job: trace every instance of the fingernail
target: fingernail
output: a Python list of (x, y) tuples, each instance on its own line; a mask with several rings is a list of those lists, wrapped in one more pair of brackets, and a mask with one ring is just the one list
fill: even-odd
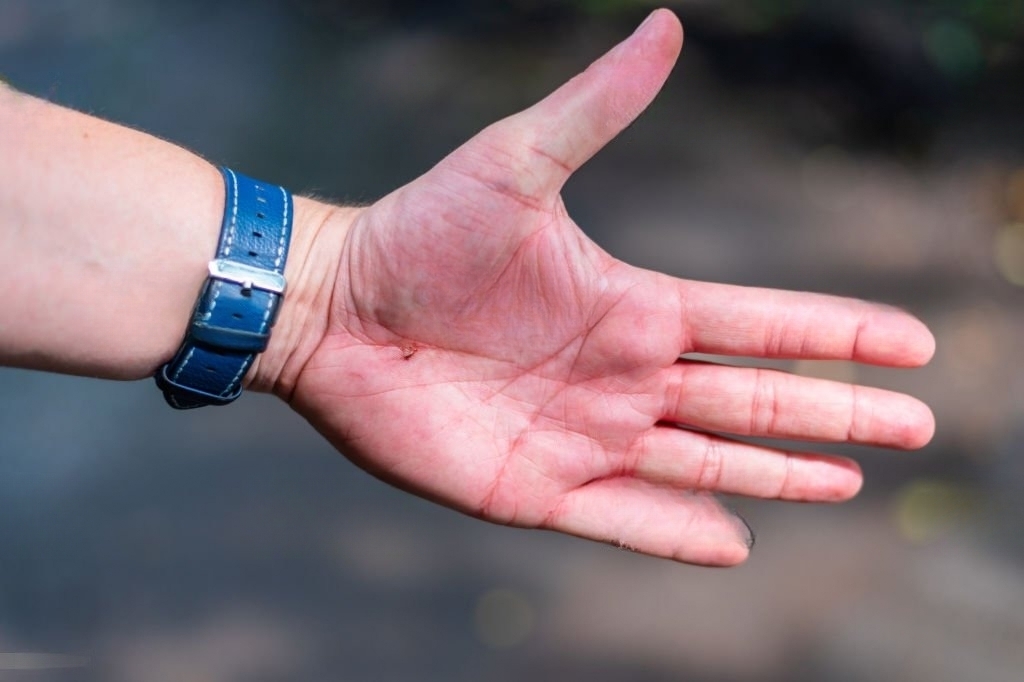
[(740, 514), (733, 510), (733, 513), (738, 520), (743, 524), (745, 531), (745, 536), (743, 539), (748, 551), (752, 550), (756, 543), (756, 533), (748, 521)]

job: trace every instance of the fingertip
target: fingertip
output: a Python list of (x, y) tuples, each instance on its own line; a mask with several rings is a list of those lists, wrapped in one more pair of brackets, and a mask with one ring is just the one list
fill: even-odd
[(662, 46), (670, 53), (669, 57), (674, 61), (681, 50), (684, 39), (684, 30), (680, 20), (675, 13), (666, 8), (659, 8), (650, 13), (634, 32), (633, 36), (651, 37), (658, 45)]
[(757, 536), (753, 527), (745, 517), (734, 509), (724, 509), (731, 516), (730, 520), (736, 537), (733, 542), (721, 544), (717, 552), (709, 553), (707, 566), (734, 567), (746, 562), (749, 558), (756, 543)]
[(747, 561), (756, 542), (756, 534), (752, 526), (741, 513), (724, 505), (715, 496), (704, 493), (692, 493), (686, 496), (695, 519), (699, 519), (704, 532), (689, 538), (685, 546), (677, 548), (673, 558), (682, 562), (710, 567), (735, 567)]
[(711, 546), (701, 548), (694, 546), (689, 546), (685, 550), (671, 556), (673, 560), (682, 563), (713, 568), (731, 568), (744, 564), (750, 557), (756, 538), (751, 528), (744, 522), (738, 520), (737, 537), (732, 540), (719, 542)]
[(931, 331), (924, 322), (907, 312), (900, 312), (905, 316), (908, 329), (907, 334), (911, 341), (908, 345), (909, 361), (913, 367), (920, 367), (928, 364), (933, 358), (936, 351), (936, 340)]
[(864, 478), (862, 469), (857, 461), (845, 457), (833, 456), (829, 458), (833, 470), (833, 479), (832, 484), (833, 498), (829, 501), (838, 503), (850, 500), (857, 496), (863, 488)]
[(659, 25), (666, 29), (671, 30), (681, 35), (683, 31), (682, 24), (678, 17), (672, 10), (663, 7), (653, 10), (641, 24), (638, 28), (638, 32), (653, 25)]
[(937, 342), (932, 332), (924, 323), (919, 321), (923, 330), (922, 338), (922, 342), (919, 359), (919, 366), (927, 365), (934, 357), (937, 347)]
[[(920, 438), (913, 449), (920, 449), (925, 447), (931, 443), (935, 435), (936, 429), (936, 423), (933, 415), (929, 420), (927, 426), (922, 429)], [(928, 414), (931, 414), (930, 409)]]
[(935, 434), (936, 424), (934, 415), (930, 407), (913, 396), (899, 396), (886, 412), (885, 424), (879, 438), (871, 444), (908, 451), (921, 449), (930, 443)]
[(907, 420), (907, 436), (905, 446), (907, 450), (916, 450), (924, 447), (929, 444), (934, 437), (936, 429), (936, 420), (930, 407), (921, 401), (914, 400), (914, 407), (909, 412)]
[(936, 348), (935, 338), (927, 326), (915, 316), (903, 310), (892, 308), (887, 308), (876, 312), (858, 332), (857, 347), (854, 354), (856, 360), (891, 366), (912, 368), (924, 366), (933, 358)]
[(863, 485), (863, 473), (861, 467), (855, 460), (843, 456), (808, 453), (789, 453), (792, 471), (799, 471), (800, 475), (787, 474), (787, 483), (774, 498), (791, 501), (815, 503), (840, 503), (850, 500), (859, 493)]
[(703, 564), (710, 567), (730, 568), (742, 565), (749, 559), (756, 543), (756, 534), (752, 527), (742, 516), (735, 514), (735, 521), (737, 528), (737, 537), (735, 542), (726, 543), (717, 548), (715, 552), (709, 552)]
[(701, 564), (710, 568), (732, 568), (737, 567), (745, 563), (750, 557), (751, 552), (749, 548), (744, 545), (738, 544), (723, 549), (714, 559)]

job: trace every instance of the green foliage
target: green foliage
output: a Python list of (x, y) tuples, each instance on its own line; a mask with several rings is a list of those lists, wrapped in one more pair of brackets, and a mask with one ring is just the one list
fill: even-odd
[(966, 78), (974, 75), (984, 68), (985, 60), (982, 45), (973, 29), (966, 22), (950, 19), (943, 19), (934, 23), (926, 29), (923, 38), (923, 46), (928, 57), (941, 72), (952, 78)]
[(1024, 0), (950, 0), (936, 1), (929, 4), (937, 6), (944, 14), (964, 20), (984, 35), (994, 38), (1005, 40), (1024, 37)]

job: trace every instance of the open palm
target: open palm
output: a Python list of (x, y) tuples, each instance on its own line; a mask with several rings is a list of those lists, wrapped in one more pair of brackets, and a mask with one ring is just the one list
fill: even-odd
[(360, 212), (348, 230), (337, 269), (326, 332), (296, 381), (291, 403), (358, 465), (400, 487), (493, 522), (558, 530), (688, 562), (729, 566), (746, 558), (751, 540), (746, 526), (707, 494), (717, 492), (806, 501), (836, 501), (852, 497), (862, 484), (858, 466), (845, 459), (787, 452), (730, 440), (731, 435), (921, 447), (934, 428), (928, 408), (908, 396), (763, 370), (724, 366), (680, 358), (690, 352), (743, 356), (851, 359), (894, 366), (915, 366), (929, 360), (934, 343), (923, 325), (903, 313), (858, 301), (679, 280), (622, 263), (593, 244), (568, 216), (559, 194), (567, 177), (642, 112), (660, 89), (681, 48), (682, 32), (672, 13), (660, 11), (618, 47), (538, 105), (488, 128), (419, 179)]

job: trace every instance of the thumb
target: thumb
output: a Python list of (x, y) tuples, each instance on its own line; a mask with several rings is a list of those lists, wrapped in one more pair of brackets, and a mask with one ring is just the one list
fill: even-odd
[(654, 99), (664, 84), (679, 55), (683, 40), (682, 26), (671, 10), (654, 11), (633, 34), (550, 95), (532, 107), (497, 124), (506, 140), (515, 141), (519, 148), (514, 155), (527, 164), (538, 194), (545, 190), (557, 192), (572, 174), (638, 117)]

